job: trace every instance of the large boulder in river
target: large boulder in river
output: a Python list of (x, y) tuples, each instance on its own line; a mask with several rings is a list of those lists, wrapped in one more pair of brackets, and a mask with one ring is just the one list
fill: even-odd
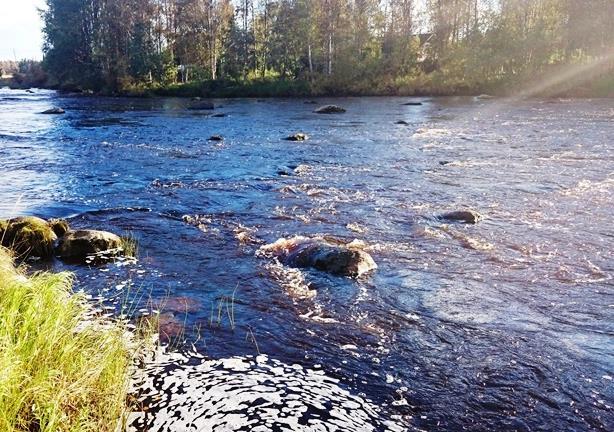
[(459, 222), (471, 224), (475, 224), (482, 220), (483, 216), (477, 212), (472, 210), (459, 210), (457, 211), (453, 211), (441, 214), (439, 217), (439, 219), (452, 222)]
[(124, 242), (121, 237), (109, 232), (96, 230), (79, 230), (75, 231), (68, 231), (61, 239), (56, 250), (57, 255), (62, 258), (68, 259), (83, 260), (90, 256), (101, 255), (113, 256), (122, 254)]
[(347, 244), (334, 243), (319, 237), (311, 238), (297, 236), (289, 239), (280, 239), (274, 243), (262, 247), (260, 251), (266, 255), (278, 258), (284, 264), (292, 267), (305, 268), (313, 268), (336, 275), (342, 275), (356, 277), (368, 272), (377, 268), (376, 263), (370, 255), (360, 248)]
[(33, 216), (19, 217), (7, 220), (0, 220), (0, 235), (1, 245), (11, 250), (20, 258), (36, 257), (46, 259), (53, 257), (53, 247), (59, 236), (63, 235), (68, 228), (67, 222), (56, 220), (47, 221)]
[(322, 114), (346, 113), (345, 109), (336, 105), (326, 105), (318, 108), (314, 110), (315, 113)]

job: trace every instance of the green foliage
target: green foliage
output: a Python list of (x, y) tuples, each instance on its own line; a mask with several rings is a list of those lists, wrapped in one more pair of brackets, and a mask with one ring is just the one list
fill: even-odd
[(565, 0), (456, 0), (452, 2), (437, 0), (391, 0), (384, 2), (373, 0), (185, 0), (168, 4), (155, 0), (47, 0), (48, 8), (45, 14), (45, 68), (60, 86), (134, 94), (211, 95), (384, 94), (499, 92), (516, 92), (529, 78), (546, 77), (553, 66), (574, 66), (600, 62), (608, 55), (607, 72), (614, 71), (612, 48), (614, 44), (614, 2), (607, 0), (576, 2)]

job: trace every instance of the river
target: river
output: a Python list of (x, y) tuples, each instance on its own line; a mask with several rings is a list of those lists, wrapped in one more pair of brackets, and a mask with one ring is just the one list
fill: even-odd
[[(266, 357), (265, 377), (278, 361), (333, 380), (338, 388), (377, 410), (376, 431), (394, 423), (399, 430), (614, 430), (614, 100), (479, 100), (475, 98), (324, 98), (318, 104), (335, 103), (348, 109), (345, 114), (319, 115), (303, 99), (249, 99), (215, 100), (215, 112), (186, 110), (189, 100), (69, 97), (38, 89), (33, 93), (4, 89), (0, 91), (0, 218), (25, 214), (67, 218), (71, 225), (131, 234), (139, 240), (139, 261), (84, 268), (55, 262), (52, 268), (76, 272), (76, 287), (110, 302), (115, 311), (135, 317), (161, 309), (163, 338), (179, 350), (188, 346), (210, 361)], [(288, 268), (258, 254), (261, 245), (297, 235), (362, 241), (379, 268), (356, 279)], [(473, 208), (485, 216), (477, 225), (445, 223), (435, 216), (457, 208)], [(294, 132), (308, 133), (310, 140), (290, 143), (282, 138)], [(52, 116), (37, 114), (55, 105), (66, 109), (65, 115)], [(213, 134), (223, 135), (224, 141), (208, 141)], [(402, 105), (409, 100), (424, 102), (419, 106)]]

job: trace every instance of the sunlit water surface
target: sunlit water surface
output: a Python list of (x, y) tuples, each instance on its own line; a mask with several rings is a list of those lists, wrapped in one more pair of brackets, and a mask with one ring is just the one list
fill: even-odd
[[(53, 264), (77, 273), (77, 288), (106, 298), (134, 317), (161, 308), (163, 333), (178, 347), (184, 340), (212, 360), (263, 353), (276, 361), (322, 371), (346, 389), (378, 406), (382, 417), (411, 430), (614, 430), (614, 319), (614, 102), (607, 100), (502, 102), (459, 98), (425, 99), (422, 106), (403, 106), (404, 98), (323, 99), (318, 103), (336, 103), (348, 109), (343, 115), (318, 115), (302, 100), (218, 100), (217, 116), (184, 109), (190, 101), (175, 99), (72, 98), (41, 90), (34, 93), (0, 90), (0, 218), (23, 214), (68, 218), (73, 227), (87, 227), (134, 234), (140, 241), (139, 262), (88, 268)], [(293, 235), (324, 235), (347, 241), (362, 240), (379, 266), (376, 272), (357, 280), (285, 268), (257, 255), (260, 245)], [(486, 219), (478, 225), (445, 224), (434, 217), (442, 211), (468, 207), (482, 212)], [(281, 139), (297, 130), (310, 134), (310, 141), (294, 143)], [(55, 105), (67, 109), (64, 116), (44, 116), (36, 113)], [(225, 136), (223, 143), (207, 141), (213, 133)]]

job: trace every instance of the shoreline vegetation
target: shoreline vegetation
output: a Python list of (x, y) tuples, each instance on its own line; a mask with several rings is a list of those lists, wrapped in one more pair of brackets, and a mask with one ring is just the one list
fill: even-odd
[(16, 266), (10, 251), (0, 246), (0, 430), (8, 432), (68, 430), (114, 432), (120, 429), (129, 408), (126, 401), (134, 364), (143, 346), (139, 335), (129, 332), (125, 322), (109, 320), (98, 316), (83, 293), (75, 293), (72, 289), (73, 276), (69, 273), (55, 273), (43, 272), (27, 274), (23, 265)]
[(572, 2), (565, 0), (487, 0), (423, 1), (401, 0), (374, 1), (326, 0), (131, 0), (116, 2), (47, 0), (43, 11), (44, 61), (0, 62), (4, 83), (24, 87), (44, 87), (85, 94), (131, 96), (234, 97), (405, 96), (492, 95), (518, 97), (614, 97), (614, 2), (603, 0)]
[[(370, 86), (366, 84), (337, 86), (331, 81), (318, 82), (259, 79), (248, 81), (209, 80), (186, 83), (160, 84), (136, 84), (112, 91), (102, 89), (97, 91), (72, 85), (61, 85), (44, 83), (16, 82), (11, 79), (0, 79), (0, 88), (7, 87), (16, 90), (27, 90), (36, 88), (59, 91), (61, 94), (74, 96), (151, 98), (157, 97), (202, 98), (304, 98), (347, 97), (430, 97), (491, 95), (500, 97), (543, 98), (614, 98), (614, 73), (594, 77), (590, 82), (581, 82), (569, 81), (548, 86), (526, 95), (524, 89), (527, 81), (513, 85), (509, 84), (497, 86), (493, 84), (485, 86), (460, 84), (456, 86), (434, 81), (430, 78), (415, 79), (413, 83), (394, 82), (380, 85), (374, 84)], [(541, 80), (533, 78), (536, 86), (540, 86)]]

